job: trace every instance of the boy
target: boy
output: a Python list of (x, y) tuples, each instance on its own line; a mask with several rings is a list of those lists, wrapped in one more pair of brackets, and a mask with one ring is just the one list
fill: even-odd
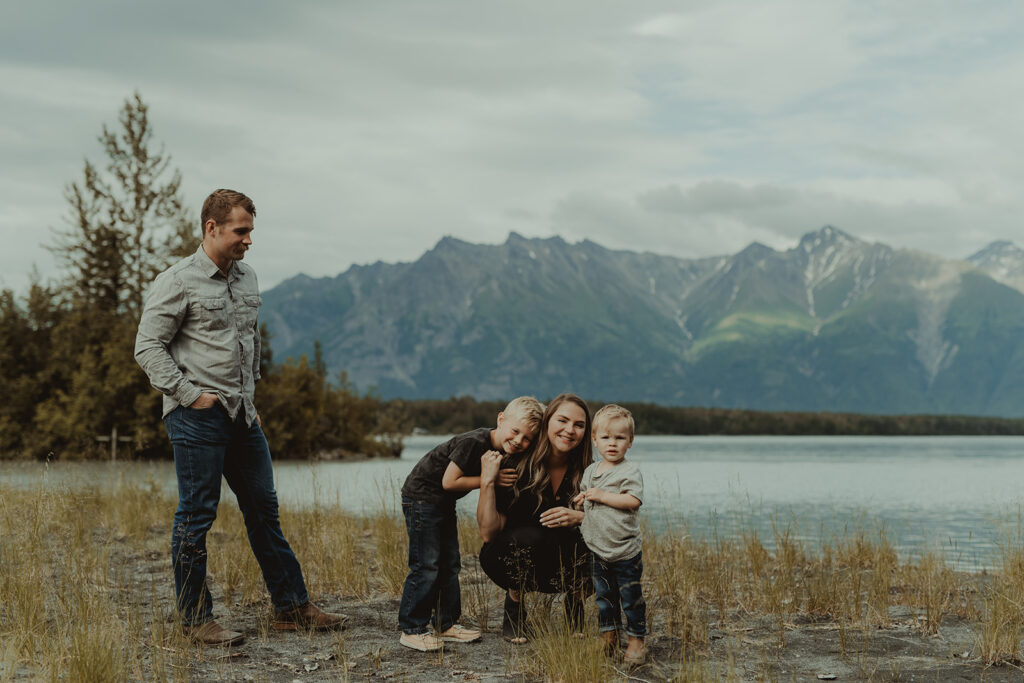
[[(462, 609), (458, 575), (461, 568), (455, 501), (480, 485), (481, 458), (485, 453), (498, 452), (507, 455), (522, 453), (532, 444), (543, 413), (542, 405), (534, 397), (520, 397), (511, 401), (498, 416), (496, 429), (481, 428), (459, 435), (436, 447), (423, 457), (407, 477), (402, 489), (402, 505), (409, 537), (409, 573), (405, 581), (399, 609), (400, 645), (426, 652), (440, 650), (443, 641), (472, 642), (480, 638), (480, 632), (457, 624)], [(502, 469), (498, 482), (509, 487), (516, 481), (516, 469)], [(429, 632), (428, 625), (432, 616), (437, 635)]]
[(573, 502), (583, 503), (585, 515), (581, 528), (584, 539), (591, 552), (591, 570), (598, 610), (598, 627), (607, 650), (611, 652), (619, 646), (620, 610), (625, 613), (628, 645), (624, 658), (628, 664), (641, 665), (646, 657), (646, 605), (641, 592), (642, 560), (638, 508), (642, 505), (643, 491), (642, 476), (638, 467), (624, 458), (634, 438), (634, 421), (630, 411), (611, 403), (600, 409), (593, 419), (593, 441), (603, 459), (588, 466), (582, 477), (581, 490)]

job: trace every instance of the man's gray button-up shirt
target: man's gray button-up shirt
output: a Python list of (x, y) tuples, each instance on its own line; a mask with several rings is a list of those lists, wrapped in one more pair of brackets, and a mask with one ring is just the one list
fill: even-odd
[(257, 319), (261, 299), (254, 269), (234, 260), (226, 278), (200, 246), (196, 253), (172, 266), (157, 277), (148, 293), (139, 325), (135, 348), (135, 358), (146, 373), (153, 387), (163, 393), (163, 411), (164, 417), (179, 405), (189, 407), (205, 392), (217, 394), (221, 403), (233, 419), (243, 410), (246, 422), (251, 425), (257, 414), (253, 401), (255, 384), (259, 379), (260, 341)]

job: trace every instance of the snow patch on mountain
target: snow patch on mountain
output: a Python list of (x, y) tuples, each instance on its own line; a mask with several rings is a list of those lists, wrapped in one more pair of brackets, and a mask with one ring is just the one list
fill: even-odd
[(907, 334), (916, 344), (916, 358), (924, 369), (929, 388), (941, 371), (948, 368), (959, 349), (957, 345), (944, 339), (941, 331), (952, 301), (959, 293), (962, 268), (955, 263), (941, 263), (933, 277), (919, 279), (913, 283), (917, 305), (918, 327)]
[(1024, 292), (1024, 251), (1009, 241), (995, 241), (966, 259), (983, 271), (990, 277), (1000, 283), (1018, 290)]
[(844, 309), (863, 294), (874, 282), (877, 275), (877, 260), (871, 256), (877, 254), (885, 261), (888, 249), (867, 244), (831, 226), (826, 226), (817, 232), (805, 235), (796, 249), (806, 259), (803, 273), (804, 285), (808, 314), (813, 317), (818, 317), (816, 306), (816, 292), (842, 273), (852, 271), (852, 285), (839, 308)]

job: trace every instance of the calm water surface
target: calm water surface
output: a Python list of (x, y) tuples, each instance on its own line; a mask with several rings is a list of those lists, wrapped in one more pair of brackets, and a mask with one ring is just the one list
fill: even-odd
[[(639, 436), (628, 456), (640, 465), (645, 477), (646, 497), (641, 512), (653, 528), (705, 538), (731, 536), (753, 528), (770, 547), (775, 529), (788, 529), (792, 535), (812, 545), (857, 528), (876, 535), (881, 528), (905, 557), (937, 549), (959, 568), (977, 569), (998, 563), (998, 547), (1007, 538), (1019, 539), (1024, 473), (1024, 437), (693, 437)], [(299, 464), (281, 461), (275, 465), (279, 497), (285, 506), (336, 505), (355, 512), (397, 511), (400, 485), (415, 462), (444, 436), (409, 436), (401, 459), (345, 463)], [(152, 479), (171, 494), (176, 490), (172, 464), (53, 463), (47, 468), (34, 464), (5, 464), (0, 471), (0, 481), (22, 485), (100, 485)], [(472, 514), (476, 494), (470, 494), (458, 504), (464, 514)]]

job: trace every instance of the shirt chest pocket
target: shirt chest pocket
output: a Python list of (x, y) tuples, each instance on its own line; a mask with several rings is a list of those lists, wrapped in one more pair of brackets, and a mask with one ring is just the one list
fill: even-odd
[(242, 301), (243, 305), (238, 308), (238, 314), (240, 318), (241, 329), (247, 330), (250, 329), (255, 329), (258, 315), (258, 311), (261, 304), (261, 297), (257, 295), (247, 295), (242, 297)]
[(229, 315), (225, 300), (222, 298), (201, 298), (197, 300), (195, 308), (202, 326), (207, 329), (214, 330), (226, 329), (229, 325)]

